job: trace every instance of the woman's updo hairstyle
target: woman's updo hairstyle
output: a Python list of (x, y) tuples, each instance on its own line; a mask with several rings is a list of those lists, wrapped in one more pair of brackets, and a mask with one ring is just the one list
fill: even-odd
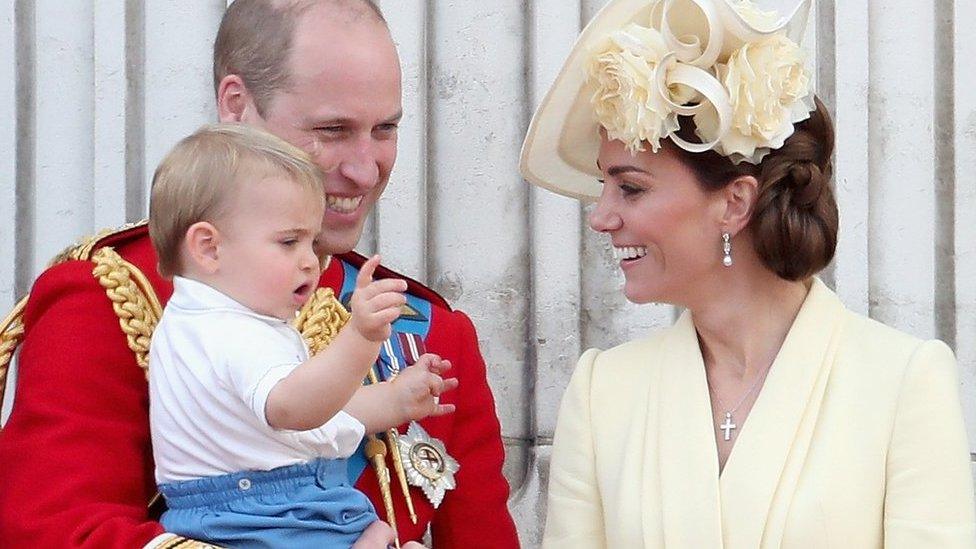
[[(804, 279), (820, 271), (829, 264), (835, 253), (838, 229), (838, 211), (831, 182), (834, 130), (830, 117), (821, 101), (817, 97), (816, 108), (807, 120), (797, 123), (794, 132), (781, 147), (768, 154), (758, 166), (744, 162), (737, 165), (713, 151), (690, 153), (668, 141), (663, 141), (695, 174), (706, 189), (720, 190), (737, 177), (752, 175), (759, 181), (759, 194), (749, 225), (753, 235), (756, 252), (765, 265), (783, 279), (794, 281)], [(690, 119), (683, 119), (678, 135), (688, 141), (694, 140), (694, 126)]]

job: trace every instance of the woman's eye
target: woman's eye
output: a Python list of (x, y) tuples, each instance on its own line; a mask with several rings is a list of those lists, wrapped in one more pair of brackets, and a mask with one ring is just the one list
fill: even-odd
[(620, 184), (619, 187), (625, 196), (633, 196), (638, 194), (644, 191), (643, 188), (628, 184)]

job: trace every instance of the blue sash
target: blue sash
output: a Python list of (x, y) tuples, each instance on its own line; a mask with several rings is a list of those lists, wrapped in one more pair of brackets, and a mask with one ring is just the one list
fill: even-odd
[[(377, 361), (373, 368), (378, 378), (383, 381), (390, 379), (404, 368), (412, 365), (424, 350), (424, 343), (431, 327), (432, 304), (428, 301), (407, 293), (406, 311), (392, 325), (391, 337), (382, 345)], [(344, 273), (343, 285), (339, 292), (340, 301), (349, 310), (349, 303), (355, 284), (359, 269), (346, 262), (342, 262)], [(363, 473), (368, 464), (363, 450), (365, 440), (359, 450), (348, 458), (348, 473), (351, 483), (355, 483)]]

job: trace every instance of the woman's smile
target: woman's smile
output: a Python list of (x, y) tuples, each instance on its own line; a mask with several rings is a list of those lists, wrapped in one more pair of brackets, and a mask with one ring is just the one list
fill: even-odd
[(619, 259), (621, 268), (626, 269), (636, 263), (640, 262), (643, 257), (647, 255), (647, 250), (646, 246), (634, 245), (619, 246), (615, 245), (613, 247), (613, 254), (615, 259)]

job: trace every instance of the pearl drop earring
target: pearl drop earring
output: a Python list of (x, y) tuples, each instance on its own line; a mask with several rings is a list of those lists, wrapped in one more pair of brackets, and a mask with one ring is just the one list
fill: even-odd
[(731, 235), (727, 232), (722, 232), (723, 248), (723, 257), (722, 262), (725, 267), (731, 267), (733, 264), (733, 260), (731, 254), (732, 249), (731, 240)]

